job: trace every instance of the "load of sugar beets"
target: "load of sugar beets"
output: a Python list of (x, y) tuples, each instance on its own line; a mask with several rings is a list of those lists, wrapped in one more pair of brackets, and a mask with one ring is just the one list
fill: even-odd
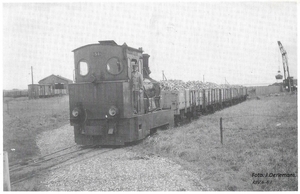
[(214, 83), (209, 82), (195, 81), (191, 81), (185, 82), (181, 80), (161, 80), (160, 83), (161, 89), (164, 91), (178, 91), (187, 89), (194, 90), (210, 89), (225, 88), (230, 88), (234, 87), (237, 88), (244, 87), (241, 85), (234, 85), (224, 84), (218, 85)]
[(235, 104), (242, 101), (245, 97), (246, 93), (245, 88), (241, 85), (235, 85), (223, 84), (219, 85), (214, 83), (209, 82), (195, 81), (189, 81), (185, 82), (181, 80), (163, 80), (159, 82), (160, 84), (162, 96), (162, 105), (164, 109), (170, 107), (174, 111), (175, 127), (185, 118), (190, 120), (196, 116), (203, 114), (212, 113), (219, 109)]
[(150, 55), (146, 54), (143, 54), (143, 62), (144, 66), (143, 73), (144, 79), (143, 83), (146, 96), (147, 97), (149, 98), (156, 97), (160, 96), (161, 91), (178, 91), (187, 89), (194, 90), (210, 89), (225, 88), (233, 88), (231, 87), (239, 88), (244, 87), (241, 85), (234, 85), (224, 84), (218, 85), (214, 83), (209, 82), (195, 81), (191, 81), (185, 82), (181, 80), (163, 80), (159, 82), (155, 80), (150, 77), (151, 71), (149, 67), (149, 63), (148, 58), (149, 60)]

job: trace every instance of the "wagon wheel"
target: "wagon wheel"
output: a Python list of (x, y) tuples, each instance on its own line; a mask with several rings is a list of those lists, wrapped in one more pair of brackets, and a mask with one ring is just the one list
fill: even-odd
[(169, 124), (165, 125), (164, 124), (163, 129), (166, 130), (170, 129), (170, 128)]
[(175, 128), (176, 127), (180, 126), (180, 117), (176, 115), (175, 114), (174, 123)]

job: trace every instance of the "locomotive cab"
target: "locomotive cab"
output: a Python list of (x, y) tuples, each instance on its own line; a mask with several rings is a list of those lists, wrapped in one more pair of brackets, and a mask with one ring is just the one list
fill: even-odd
[(142, 139), (150, 133), (150, 130), (165, 125), (173, 125), (172, 120), (172, 112), (168, 110), (149, 111), (149, 107), (151, 100), (144, 85), (136, 97), (134, 93), (132, 79), (133, 65), (137, 65), (142, 80), (152, 79), (143, 77), (149, 70), (148, 66), (146, 71), (143, 68), (143, 61), (147, 60), (147, 64), (149, 56), (144, 54), (141, 48), (137, 49), (129, 47), (125, 43), (122, 45), (118, 45), (113, 41), (99, 41), (99, 44), (92, 44), (81, 47), (74, 50), (75, 79), (75, 83), (69, 85), (70, 110), (70, 124), (74, 126), (75, 142), (82, 145), (123, 145), (128, 142), (131, 142)]

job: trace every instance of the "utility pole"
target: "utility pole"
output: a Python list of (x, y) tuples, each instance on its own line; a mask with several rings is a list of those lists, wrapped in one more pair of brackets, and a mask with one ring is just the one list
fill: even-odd
[(203, 83), (205, 83), (204, 74), (203, 75)]
[(226, 76), (225, 79), (225, 85), (228, 84), (229, 86), (229, 82), (226, 80)]
[(167, 82), (167, 79), (165, 75), (164, 76), (164, 71), (162, 71), (163, 80), (166, 80)]
[(73, 83), (75, 83), (75, 68), (73, 71)]
[(33, 81), (33, 67), (31, 65), (31, 70), (32, 82), (32, 86), (34, 82)]

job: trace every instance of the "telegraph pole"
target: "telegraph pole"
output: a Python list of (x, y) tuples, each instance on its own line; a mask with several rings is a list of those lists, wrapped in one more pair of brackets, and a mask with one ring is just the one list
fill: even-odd
[(163, 80), (166, 80), (167, 82), (167, 79), (165, 75), (164, 76), (164, 71), (162, 71)]
[(31, 65), (31, 70), (32, 82), (32, 86), (33, 84), (33, 67)]
[(73, 81), (75, 84), (75, 68), (73, 71)]

